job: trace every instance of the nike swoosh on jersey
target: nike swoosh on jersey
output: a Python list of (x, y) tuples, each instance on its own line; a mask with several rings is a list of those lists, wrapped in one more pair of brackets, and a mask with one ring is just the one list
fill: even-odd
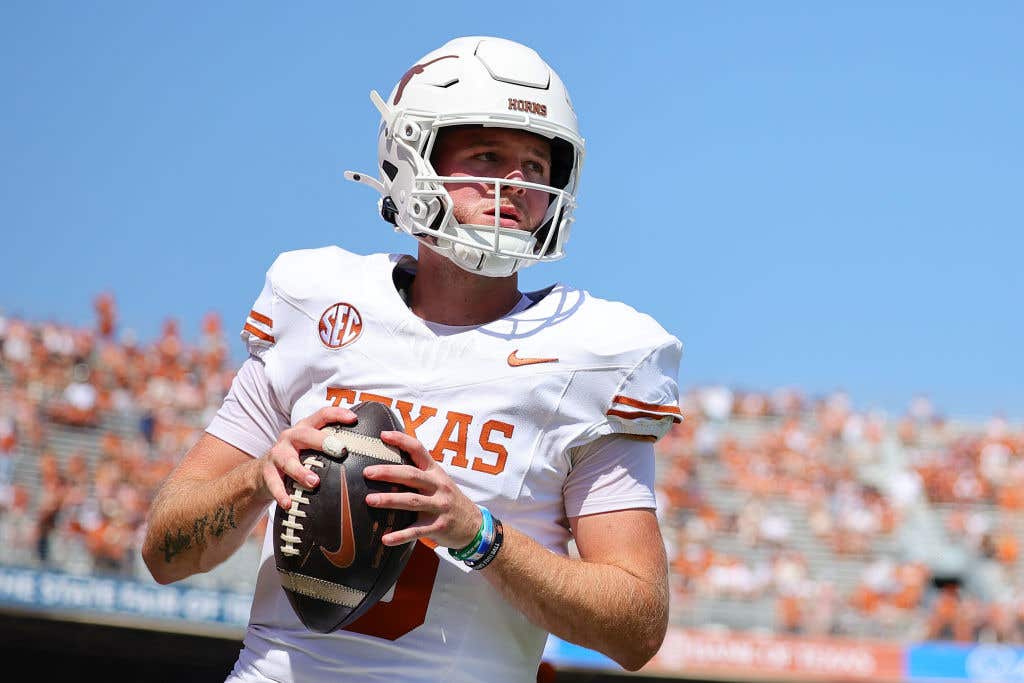
[(507, 359), (508, 365), (512, 367), (516, 367), (530, 365), (546, 363), (558, 362), (559, 358), (521, 358), (517, 355), (518, 349), (517, 349), (510, 353)]
[(348, 511), (349, 507), (347, 485), (344, 466), (340, 466), (341, 490), (341, 506), (340, 513), (342, 518), (338, 547), (330, 551), (321, 546), (321, 551), (327, 560), (340, 569), (346, 568), (352, 564), (355, 558), (354, 536), (351, 516)]

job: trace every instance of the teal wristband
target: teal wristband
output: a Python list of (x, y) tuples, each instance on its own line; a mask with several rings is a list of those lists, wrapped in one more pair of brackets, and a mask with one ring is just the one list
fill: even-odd
[(494, 541), (494, 518), (487, 508), (481, 507), (484, 519), (481, 537), (479, 544), (471, 555), (461, 557), (462, 561), (467, 562), (472, 562), (480, 559), (487, 553)]
[(449, 548), (448, 552), (453, 557), (459, 560), (463, 560), (476, 554), (476, 550), (481, 542), (486, 524), (486, 520), (487, 514), (483, 514), (486, 509), (485, 507), (477, 505), (481, 511), (483, 519), (481, 525), (472, 541), (466, 546), (460, 549)]

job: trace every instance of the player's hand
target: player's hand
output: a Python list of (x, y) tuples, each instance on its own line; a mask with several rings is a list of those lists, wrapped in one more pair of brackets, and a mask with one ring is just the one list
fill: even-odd
[(356, 415), (349, 409), (338, 407), (325, 407), (280, 433), (276, 444), (259, 461), (260, 483), (260, 494), (268, 500), (274, 499), (282, 509), (289, 509), (292, 502), (286, 491), (284, 477), (286, 476), (309, 488), (316, 486), (319, 482), (318, 476), (302, 464), (299, 457), (299, 451), (305, 449), (323, 450), (323, 442), (326, 435), (319, 430), (326, 425), (334, 422), (350, 424), (356, 421)]
[(482, 523), (482, 515), (476, 504), (471, 501), (417, 439), (399, 431), (381, 432), (381, 439), (386, 443), (402, 450), (410, 455), (415, 465), (375, 465), (364, 469), (364, 476), (369, 479), (391, 482), (413, 488), (416, 492), (373, 493), (366, 496), (366, 503), (374, 507), (406, 510), (419, 513), (417, 522), (409, 527), (384, 535), (381, 540), (388, 546), (400, 545), (416, 539), (425, 537), (444, 547), (463, 548), (473, 540)]

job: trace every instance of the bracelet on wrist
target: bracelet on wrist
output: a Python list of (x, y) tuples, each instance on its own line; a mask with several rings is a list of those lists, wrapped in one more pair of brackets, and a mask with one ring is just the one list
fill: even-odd
[(466, 561), (465, 564), (475, 570), (481, 570), (490, 564), (498, 554), (503, 544), (503, 528), (500, 520), (494, 517), (494, 539), (486, 553), (478, 560)]
[(466, 554), (462, 554), (457, 558), (464, 562), (480, 560), (483, 557), (492, 545), (494, 537), (494, 519), (488, 508), (480, 507), (484, 517), (482, 529), (481, 539), (477, 547), (470, 553)]
[(473, 539), (469, 544), (460, 549), (449, 548), (448, 551), (451, 556), (459, 560), (463, 560), (476, 554), (476, 552), (483, 540), (483, 534), (487, 525), (487, 520), (489, 513), (485, 507), (477, 505), (481, 512), (482, 518), (481, 525)]

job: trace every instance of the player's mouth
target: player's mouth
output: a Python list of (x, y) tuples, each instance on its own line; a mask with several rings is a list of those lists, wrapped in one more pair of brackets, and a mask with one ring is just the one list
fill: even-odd
[[(500, 206), (499, 225), (502, 227), (521, 227), (521, 215), (513, 206)], [(485, 210), (484, 214), (491, 217), (492, 222), (495, 214), (495, 208)]]

